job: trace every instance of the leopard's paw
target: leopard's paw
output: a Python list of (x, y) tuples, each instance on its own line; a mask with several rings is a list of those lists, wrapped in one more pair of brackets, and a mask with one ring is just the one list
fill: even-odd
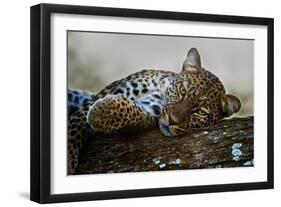
[(121, 95), (109, 95), (100, 99), (93, 104), (90, 108), (87, 115), (87, 120), (90, 125), (95, 133), (103, 133), (107, 134), (125, 132), (130, 132), (147, 128), (154, 126), (154, 121), (139, 107), (131, 100)]
[(99, 133), (111, 133), (115, 131), (117, 131), (123, 127), (124, 127), (128, 120), (127, 114), (130, 109), (132, 105), (129, 100), (125, 98), (120, 95), (109, 95), (96, 101), (90, 108), (88, 112), (87, 117), (88, 122), (94, 131), (94, 132)]

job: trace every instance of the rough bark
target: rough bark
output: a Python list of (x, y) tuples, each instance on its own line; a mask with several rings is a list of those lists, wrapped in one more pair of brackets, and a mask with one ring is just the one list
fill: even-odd
[(90, 138), (81, 150), (79, 157), (79, 162), (77, 174), (134, 172), (147, 171), (172, 170), (187, 169), (214, 168), (238, 167), (247, 166), (253, 166), (253, 143), (254, 139), (253, 128), (253, 117), (246, 117), (242, 118), (234, 118), (222, 121), (218, 124), (214, 126), (200, 130), (193, 130), (188, 134), (178, 137), (166, 137), (157, 129), (147, 132), (125, 135), (98, 136)]

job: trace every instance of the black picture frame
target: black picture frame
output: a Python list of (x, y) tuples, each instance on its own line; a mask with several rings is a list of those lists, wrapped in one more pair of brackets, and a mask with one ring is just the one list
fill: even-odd
[[(274, 171), (273, 122), (274, 118), (273, 99), (274, 91), (273, 87), (274, 83), (273, 73), (274, 51), (274, 20), (270, 18), (218, 15), (188, 13), (161, 11), (143, 10), (112, 8), (80, 6), (47, 4), (40, 4), (31, 7), (31, 60), (31, 150), (30, 154), (31, 158), (30, 191), (30, 200), (42, 203), (81, 201), (125, 198), (187, 194), (218, 192), (263, 189), (272, 189), (274, 185)], [(50, 163), (50, 149), (51, 145), (50, 140), (50, 132), (51, 114), (50, 105), (52, 96), (51, 92), (50, 51), (50, 31), (51, 33), (50, 16), (54, 13), (59, 13), (93, 15), (120, 17), (127, 17), (157, 19), (203, 22), (211, 22), (256, 25), (262, 25), (267, 26), (267, 56), (268, 60), (267, 67), (268, 82), (267, 87), (267, 102), (268, 106), (267, 129), (267, 181), (263, 182), (255, 182), (232, 184), (206, 185), (200, 186), (176, 187), (114, 191), (65, 194), (51, 194), (50, 173), (51, 168)]]

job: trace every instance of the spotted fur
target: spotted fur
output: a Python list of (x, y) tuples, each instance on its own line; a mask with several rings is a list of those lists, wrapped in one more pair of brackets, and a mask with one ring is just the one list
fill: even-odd
[(68, 138), (68, 174), (74, 174), (78, 163), (78, 155), (79, 151), (86, 139), (94, 134), (101, 133), (105, 134), (137, 132), (157, 127), (158, 126), (165, 136), (176, 136), (186, 133), (191, 128), (198, 128), (210, 125), (225, 117), (229, 116), (240, 110), (241, 104), (238, 98), (232, 95), (226, 94), (222, 83), (214, 74), (201, 67), (201, 60), (198, 52), (194, 47), (189, 51), (181, 72), (177, 73), (159, 70), (143, 70), (133, 74), (125, 78), (111, 83), (94, 96), (92, 95), (86, 96), (85, 100), (86, 104), (82, 101), (78, 104), (80, 109), (73, 113), (72, 111), (69, 119)]
[(86, 102), (93, 101), (94, 101), (95, 97), (93, 93), (78, 90), (72, 89), (68, 89), (68, 97), (67, 101), (68, 113), (68, 117), (69, 119), (72, 115), (86, 104)]

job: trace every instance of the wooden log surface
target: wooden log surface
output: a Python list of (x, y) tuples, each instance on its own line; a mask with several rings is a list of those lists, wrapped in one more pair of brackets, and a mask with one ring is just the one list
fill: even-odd
[(89, 138), (81, 150), (79, 156), (79, 164), (77, 170), (77, 174), (115, 173), (128, 172), (154, 171), (165, 170), (193, 169), (210, 168), (243, 167), (253, 166), (253, 145), (254, 141), (253, 126), (254, 117), (248, 117), (227, 119), (222, 121), (217, 125), (199, 130), (193, 130), (189, 133), (185, 135), (177, 137), (166, 137), (157, 129), (150, 131), (140, 133), (121, 135), (100, 135)]

